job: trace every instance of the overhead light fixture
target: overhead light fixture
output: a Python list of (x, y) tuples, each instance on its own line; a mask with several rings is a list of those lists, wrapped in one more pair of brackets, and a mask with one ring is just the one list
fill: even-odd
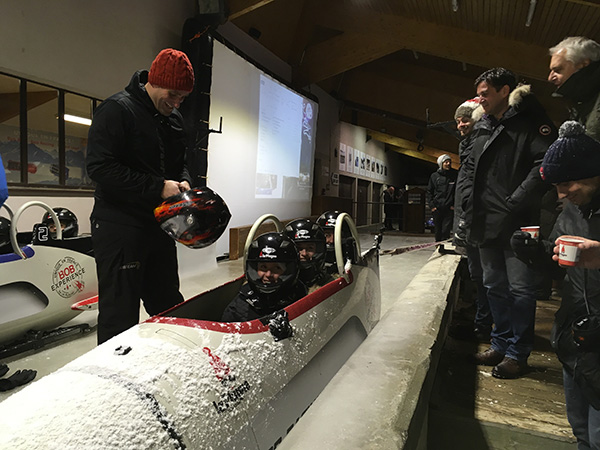
[(530, 0), (530, 3), (527, 17), (525, 25), (526, 27), (530, 27), (531, 25), (536, 6), (537, 0)]
[(88, 126), (90, 126), (92, 122), (91, 119), (86, 118), (69, 114), (64, 114), (64, 120), (69, 122), (76, 123)]
[(452, 9), (455, 14), (458, 10), (459, 9), (458, 0), (452, 0)]

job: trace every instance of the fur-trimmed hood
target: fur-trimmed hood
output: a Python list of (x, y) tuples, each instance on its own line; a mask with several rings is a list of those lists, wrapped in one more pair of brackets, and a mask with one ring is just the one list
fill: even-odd
[(475, 122), (479, 121), (483, 116), (484, 115), (484, 111), (481, 105), (480, 105), (475, 109), (473, 110), (472, 115), (472, 120)]
[(526, 84), (519, 84), (509, 95), (509, 106), (516, 108), (522, 103), (524, 98), (532, 94), (531, 90), (531, 86)]
[[(516, 115), (524, 113), (529, 114), (539, 114), (545, 116), (546, 114), (544, 109), (533, 93), (530, 85), (526, 84), (519, 84), (509, 95), (508, 102), (509, 100), (509, 107), (500, 120), (503, 121), (508, 119)], [(488, 115), (484, 115), (488, 121), (494, 122), (497, 120)]]

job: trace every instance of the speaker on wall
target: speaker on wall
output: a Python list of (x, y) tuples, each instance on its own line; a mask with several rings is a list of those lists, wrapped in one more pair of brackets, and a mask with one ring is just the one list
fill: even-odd
[(203, 25), (214, 26), (225, 23), (228, 17), (228, 12), (224, 0), (197, 0), (198, 6), (198, 14), (197, 18)]

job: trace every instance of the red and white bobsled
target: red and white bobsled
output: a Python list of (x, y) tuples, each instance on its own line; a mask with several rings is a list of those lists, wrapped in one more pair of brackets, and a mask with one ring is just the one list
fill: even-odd
[[(41, 331), (51, 330), (69, 321), (86, 309), (91, 309), (96, 305), (98, 289), (94, 257), (90, 256), (91, 248), (91, 236), (81, 236), (63, 240), (60, 224), (54, 211), (43, 202), (33, 201), (21, 206), (12, 218), (10, 247), (0, 249), (0, 344), (4, 344), (23, 335), (30, 330)], [(34, 232), (17, 233), (17, 224), (22, 213), (31, 206), (39, 206), (49, 212), (57, 226), (57, 239), (50, 239), (45, 227)], [(19, 244), (24, 240), (28, 243), (25, 245)]]
[[(240, 323), (219, 323), (224, 308), (240, 289), (243, 277), (192, 298), (169, 310), (115, 337), (0, 403), (0, 448), (23, 449), (178, 449), (272, 449), (277, 446), (339, 369), (377, 323), (380, 315), (379, 242), (362, 255), (355, 225), (346, 213), (338, 217), (335, 233), (335, 246), (340, 277), (285, 308), (293, 334), (277, 341), (265, 321), (257, 320)], [(341, 237), (343, 221), (350, 226), (358, 251), (354, 261), (343, 261)], [(262, 221), (271, 217), (281, 232), (284, 226), (272, 216), (262, 216), (248, 235), (247, 248)]]

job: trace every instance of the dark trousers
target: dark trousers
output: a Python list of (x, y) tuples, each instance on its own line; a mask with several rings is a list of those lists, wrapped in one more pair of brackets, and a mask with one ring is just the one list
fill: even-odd
[(491, 331), (493, 323), (493, 320), (487, 296), (487, 292), (483, 283), (483, 269), (481, 265), (481, 261), (478, 247), (468, 245), (466, 249), (469, 270), (471, 279), (476, 285), (477, 300), (476, 305), (475, 327), (480, 329), (482, 331)]
[(536, 305), (535, 292), (539, 275), (536, 271), (517, 258), (512, 251), (501, 248), (479, 248), (483, 275), (483, 282), (487, 292), (487, 296), (494, 323), (494, 328), (492, 332), (492, 348), (498, 352), (518, 361), (526, 361), (533, 348)]
[(567, 371), (563, 369), (563, 379), (567, 413), (568, 420), (577, 439), (577, 449), (581, 450), (600, 449), (600, 411), (591, 406), (584, 393), (575, 382), (572, 376)]
[(92, 238), (96, 263), (99, 289), (98, 345), (137, 324), (139, 320), (140, 299), (142, 298), (146, 312), (152, 316), (164, 311), (184, 300), (179, 290), (177, 255), (175, 242), (157, 226), (139, 228), (98, 220), (92, 220)]
[(454, 210), (447, 208), (438, 208), (432, 212), (435, 228), (435, 238), (436, 242), (442, 241), (448, 239), (449, 239), (452, 227), (454, 215)]
[(386, 211), (385, 216), (384, 223), (384, 227), (389, 230), (391, 230), (394, 228), (393, 225), (393, 220), (396, 218), (391, 214), (393, 213), (387, 213)]

